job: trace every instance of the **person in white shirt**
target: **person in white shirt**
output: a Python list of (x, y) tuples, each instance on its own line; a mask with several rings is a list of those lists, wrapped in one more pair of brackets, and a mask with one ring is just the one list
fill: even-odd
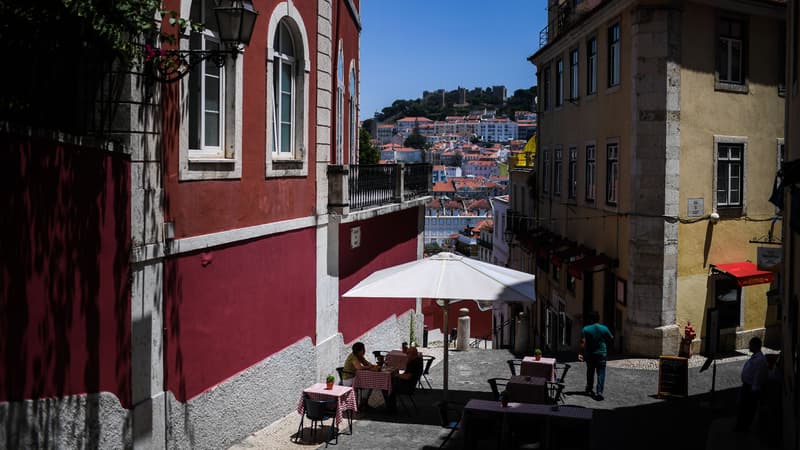
[(747, 431), (750, 426), (757, 409), (768, 379), (768, 366), (767, 359), (761, 351), (762, 343), (761, 339), (757, 337), (753, 337), (749, 342), (749, 348), (753, 355), (744, 364), (741, 375), (742, 383), (739, 399), (739, 408), (735, 430), (738, 431)]

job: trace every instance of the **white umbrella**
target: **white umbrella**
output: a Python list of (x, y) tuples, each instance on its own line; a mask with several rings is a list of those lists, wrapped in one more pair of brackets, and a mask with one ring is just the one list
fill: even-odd
[[(374, 272), (344, 294), (343, 297), (411, 298), (421, 297), (442, 300), (445, 328), (448, 322), (448, 309), (450, 300), (469, 300), (534, 302), (535, 296), (532, 274), (521, 272), (446, 252), (442, 252), (430, 257), (406, 263)], [(448, 386), (448, 345), (445, 341), (444, 350), (444, 370), (443, 391), (446, 399)]]

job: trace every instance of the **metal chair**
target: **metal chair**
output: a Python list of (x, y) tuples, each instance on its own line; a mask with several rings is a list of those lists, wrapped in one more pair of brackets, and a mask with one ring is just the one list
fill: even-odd
[[(444, 448), (445, 445), (459, 427), (462, 415), (459, 410), (450, 407), (449, 402), (441, 402), (438, 404), (440, 421), (442, 427), (450, 430), (449, 432), (440, 445), (439, 448)], [(456, 413), (456, 420), (451, 420), (449, 414), (451, 411)]]
[(522, 360), (520, 359), (509, 359), (511, 360), (507, 360), (508, 365), (510, 369), (512, 376), (516, 376), (518, 373), (518, 369), (521, 368)]
[(555, 365), (557, 377), (557, 382), (563, 384), (565, 381), (566, 375), (569, 370), (571, 366), (571, 365), (567, 363), (561, 364), (556, 363), (558, 364)]
[(418, 385), (420, 388), (424, 388), (422, 381), (424, 380), (428, 385), (428, 389), (432, 389), (432, 386), (427, 376), (433, 361), (436, 359), (434, 356), (426, 355), (421, 355), (425, 365), (422, 375), (419, 380)]
[(341, 367), (337, 367), (336, 370), (338, 374), (339, 378), (339, 385), (343, 385), (343, 371), (344, 367), (343, 366)]
[(410, 412), (407, 407), (401, 396), (407, 396), (411, 402), (414, 408), (414, 412), (418, 412), (417, 406), (414, 400), (414, 396), (417, 385), (422, 375), (411, 379), (410, 382), (396, 385), (393, 389), (393, 395), (395, 395), (400, 402), (404, 410), (410, 414)]
[(557, 382), (552, 382), (546, 381), (547, 397), (546, 402), (549, 404), (556, 404), (560, 402), (563, 404), (565, 404), (564, 394), (563, 393), (565, 386), (563, 383)]
[(338, 431), (336, 428), (335, 419), (337, 404), (337, 400), (333, 399), (327, 400), (314, 400), (304, 393), (303, 403), (304, 401), (304, 414), (301, 419), (298, 429), (296, 442), (303, 438), (304, 422), (305, 418), (312, 420), (312, 433), (316, 435), (316, 429), (318, 424), (323, 427), (326, 420), (331, 420), (329, 437), (325, 442), (327, 447), (330, 441), (335, 438), (338, 445)]
[(509, 380), (508, 378), (491, 378), (487, 380), (489, 384), (495, 400), (500, 400), (500, 388), (504, 389), (506, 385)]

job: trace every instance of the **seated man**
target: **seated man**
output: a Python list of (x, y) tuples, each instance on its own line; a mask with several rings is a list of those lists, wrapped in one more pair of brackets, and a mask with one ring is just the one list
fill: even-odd
[(352, 347), (352, 351), (346, 359), (342, 373), (342, 384), (346, 386), (352, 386), (355, 375), (357, 370), (366, 369), (375, 371), (380, 370), (380, 366), (368, 362), (364, 356), (366, 352), (365, 345), (361, 342), (356, 342)]
[(423, 361), (416, 347), (409, 347), (407, 354), (407, 364), (404, 373), (400, 374), (392, 378), (392, 393), (387, 400), (387, 407), (391, 412), (396, 410), (396, 393), (409, 394), (413, 393), (418, 382), (423, 372)]

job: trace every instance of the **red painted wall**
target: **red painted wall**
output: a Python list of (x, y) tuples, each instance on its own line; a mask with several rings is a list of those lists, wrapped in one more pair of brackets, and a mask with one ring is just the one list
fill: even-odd
[(124, 407), (131, 408), (131, 362), (129, 262), (130, 212), (130, 163), (125, 155), (0, 133), (0, 326), (0, 401), (13, 401), (107, 391), (116, 395)]
[[(492, 310), (480, 311), (476, 302), (471, 300), (449, 304), (448, 312), (448, 330), (456, 328), (458, 324), (459, 310), (466, 307), (469, 311), (470, 321), (470, 337), (479, 337), (483, 338), (487, 336), (491, 339), (492, 321)], [(442, 308), (435, 304), (434, 300), (427, 299), (423, 301), (423, 313), (425, 317), (424, 325), (427, 325), (429, 330), (437, 329), (441, 330), (443, 319)]]
[[(308, 217), (315, 213), (316, 130), (317, 48), (317, 1), (296, 1), (292, 4), (299, 10), (306, 28), (311, 66), (308, 86), (309, 98), (307, 120), (308, 126), (308, 176), (304, 177), (265, 178), (266, 157), (267, 83), (266, 70), (268, 21), (278, 1), (273, 1), (255, 3), (259, 14), (250, 44), (239, 58), (244, 58), (242, 165), (242, 176), (240, 180), (195, 181), (179, 182), (179, 106), (177, 102), (179, 90), (177, 84), (166, 87), (164, 91), (165, 102), (164, 109), (165, 189), (166, 203), (165, 220), (174, 222), (176, 239), (300, 217)], [(178, 1), (170, 0), (166, 9), (179, 10)]]
[[(418, 208), (413, 208), (359, 222), (344, 225), (340, 227), (339, 263), (340, 267), (340, 293), (344, 293), (375, 271), (417, 259)], [(401, 314), (416, 307), (414, 299), (380, 299), (376, 298), (362, 299), (340, 298), (339, 307), (339, 328), (343, 335), (345, 344), (351, 342), (392, 315)], [(350, 230), (357, 226), (361, 227), (361, 247), (350, 250)]]
[(186, 401), (273, 354), (307, 336), (316, 336), (316, 293), (315, 229), (311, 228), (276, 235), (265, 238), (168, 259), (165, 263), (165, 367), (167, 388), (181, 401)]

